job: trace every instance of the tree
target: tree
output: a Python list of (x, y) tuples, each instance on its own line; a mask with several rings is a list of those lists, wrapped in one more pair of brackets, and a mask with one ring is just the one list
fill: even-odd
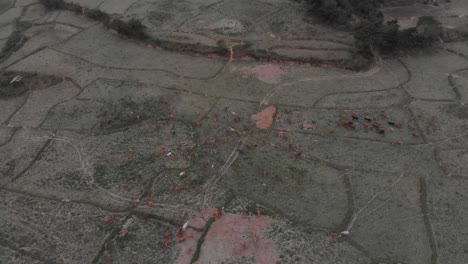
[[(386, 54), (402, 49), (424, 48), (430, 46), (442, 36), (443, 30), (440, 23), (432, 17), (425, 16), (418, 19), (416, 27), (407, 29), (400, 31), (398, 23), (395, 19), (384, 23), (384, 16), (380, 10), (380, 6), (385, 0), (308, 0), (314, 13), (323, 19), (325, 22), (336, 25), (344, 26), (348, 28), (352, 27), (354, 35), (357, 52), (366, 58), (372, 58), (374, 53), (378, 52)], [(352, 17), (358, 17), (358, 24), (353, 24)]]
[(313, 6), (312, 8), (313, 12), (329, 24), (340, 25), (346, 24), (346, 21), (349, 21), (351, 14), (349, 7), (338, 1), (344, 1), (342, 0), (313, 0), (309, 2), (311, 2)]
[(419, 18), (416, 26), (416, 30), (419, 36), (428, 41), (435, 41), (439, 39), (442, 35), (443, 30), (440, 22), (429, 16), (424, 16)]
[(353, 32), (355, 40), (355, 45), (358, 52), (362, 55), (367, 58), (371, 58), (375, 50), (380, 44), (382, 40), (383, 32), (381, 25), (378, 23), (374, 23), (368, 20), (363, 20), (358, 24), (356, 25)]
[(392, 21), (387, 21), (387, 22), (384, 27), (383, 33), (379, 46), (379, 50), (383, 53), (390, 53), (394, 52), (397, 47), (398, 49), (399, 43), (399, 28), (398, 21), (396, 20), (390, 20)]

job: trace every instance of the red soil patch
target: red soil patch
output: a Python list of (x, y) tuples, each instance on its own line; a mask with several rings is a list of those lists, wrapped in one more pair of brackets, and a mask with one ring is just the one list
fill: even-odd
[[(272, 218), (265, 216), (248, 216), (233, 214), (224, 214), (216, 219), (211, 226), (203, 243), (200, 256), (196, 263), (200, 264), (207, 263), (222, 263), (236, 257), (254, 257), (256, 264), (266, 264), (275, 263), (280, 260), (279, 255), (273, 241), (264, 236), (264, 230), (271, 224)], [(181, 250), (178, 262), (180, 264), (185, 264), (189, 263), (196, 249), (196, 245), (200, 234), (190, 229), (185, 229), (185, 235), (186, 239), (178, 244)], [(212, 210), (207, 210), (202, 212), (202, 216), (191, 219), (189, 226), (198, 226), (206, 219), (213, 216), (218, 211)]]
[(261, 81), (266, 82), (264, 83), (274, 84), (278, 83), (281, 77), (284, 73), (284, 71), (277, 65), (271, 64), (267, 64), (265, 65), (261, 65), (253, 67), (243, 67), (242, 69), (243, 73), (243, 77), (246, 78), (252, 75), (256, 75), (257, 78)]
[(218, 209), (214, 208), (206, 208), (208, 209), (204, 209), (201, 211), (199, 216), (192, 218), (189, 222), (189, 226), (197, 228), (202, 229), (204, 228), (207, 222), (211, 217), (215, 217), (220, 214), (220, 211)]
[(120, 35), (119, 32), (113, 29), (108, 29), (111, 34), (119, 36)]
[(206, 56), (210, 58), (222, 58), (224, 57), (218, 54), (207, 54)]
[(198, 241), (201, 235), (202, 234), (190, 228), (186, 228), (183, 232), (185, 239), (184, 241), (178, 243), (178, 245), (181, 251), (179, 256), (178, 263), (181, 264), (186, 264), (190, 263), (196, 249)]
[(270, 106), (257, 113), (252, 115), (251, 118), (254, 122), (255, 120), (257, 128), (264, 129), (270, 127), (273, 121), (273, 117), (274, 117), (276, 113), (276, 109), (274, 106)]
[(239, 59), (245, 61), (255, 61), (256, 59), (254, 57), (250, 56), (242, 56), (237, 59)]

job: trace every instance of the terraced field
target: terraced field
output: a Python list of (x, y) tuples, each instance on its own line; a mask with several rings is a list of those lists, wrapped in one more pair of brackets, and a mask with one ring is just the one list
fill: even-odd
[[(0, 3), (0, 164), (0, 263), (360, 263), (451, 264), (464, 263), (468, 253), (468, 166), (468, 42), (463, 40), (438, 44), (434, 49), (380, 59), (365, 68), (356, 60), (352, 35), (321, 24), (308, 16), (302, 3), (284, 0), (229, 1), (201, 0), (77, 0), (69, 1), (83, 7), (83, 14), (65, 10), (48, 10), (36, 0), (7, 0)], [(432, 14), (441, 20), (446, 28), (463, 32), (465, 26), (465, 2), (453, 0), (435, 7), (416, 3), (406, 7), (388, 7), (383, 11), (387, 17), (396, 18), (403, 24), (418, 16)], [(133, 17), (141, 20), (150, 39), (164, 44), (128, 38), (83, 15), (88, 8), (97, 8), (117, 20), (130, 21)]]

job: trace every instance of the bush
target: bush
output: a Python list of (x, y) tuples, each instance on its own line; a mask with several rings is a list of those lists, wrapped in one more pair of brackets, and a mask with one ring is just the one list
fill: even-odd
[(419, 18), (417, 23), (416, 28), (417, 31), (419, 36), (426, 40), (431, 41), (435, 41), (439, 39), (442, 35), (443, 34), (443, 30), (440, 22), (429, 16), (424, 16)]
[(65, 0), (40, 0), (40, 3), (44, 5), (47, 8), (45, 9), (54, 10), (68, 10), (77, 13), (81, 13), (82, 11), (82, 7), (74, 3), (67, 3), (63, 1)]
[(110, 16), (106, 13), (105, 13), (98, 9), (87, 9), (84, 14), (89, 18), (95, 20), (99, 21), (106, 25), (108, 24), (110, 20)]
[(17, 31), (13, 31), (10, 35), (2, 49), (0, 51), (0, 62), (6, 58), (12, 53), (17, 50), (24, 44), (25, 40), (25, 39), (21, 33)]
[(112, 20), (108, 25), (108, 27), (115, 30), (120, 34), (131, 38), (135, 38), (140, 40), (144, 40), (148, 39), (148, 35), (144, 31), (146, 27), (142, 24), (140, 20), (133, 18), (129, 21), (125, 22), (121, 20)]
[(20, 49), (26, 41), (27, 39), (24, 35), (24, 33), (27, 29), (31, 27), (32, 24), (29, 22), (23, 22), (17, 21), (16, 24), (16, 30), (11, 33), (3, 47), (0, 51), (0, 60), (4, 59), (12, 53)]
[(40, 0), (40, 3), (44, 5), (47, 9), (61, 9), (65, 8), (66, 3), (62, 0)]

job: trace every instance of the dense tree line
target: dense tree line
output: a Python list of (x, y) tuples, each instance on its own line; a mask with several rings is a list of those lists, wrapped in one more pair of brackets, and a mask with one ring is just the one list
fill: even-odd
[(307, 0), (312, 14), (319, 17), (325, 22), (343, 28), (351, 29), (355, 37), (355, 44), (358, 51), (363, 56), (368, 58), (372, 57), (375, 52), (387, 54), (400, 50), (426, 47), (438, 40), (442, 33), (442, 28), (439, 22), (431, 17), (420, 17), (416, 27), (400, 30), (396, 20), (388, 21), (384, 24), (384, 17), (380, 9), (380, 7), (384, 0)]
[(339, 26), (348, 25), (350, 21), (352, 21), (353, 17), (359, 16), (360, 17), (364, 17), (375, 22), (383, 22), (383, 14), (379, 11), (380, 1), (376, 0), (307, 0), (309, 3), (311, 12), (312, 12), (320, 17), (326, 22)]

